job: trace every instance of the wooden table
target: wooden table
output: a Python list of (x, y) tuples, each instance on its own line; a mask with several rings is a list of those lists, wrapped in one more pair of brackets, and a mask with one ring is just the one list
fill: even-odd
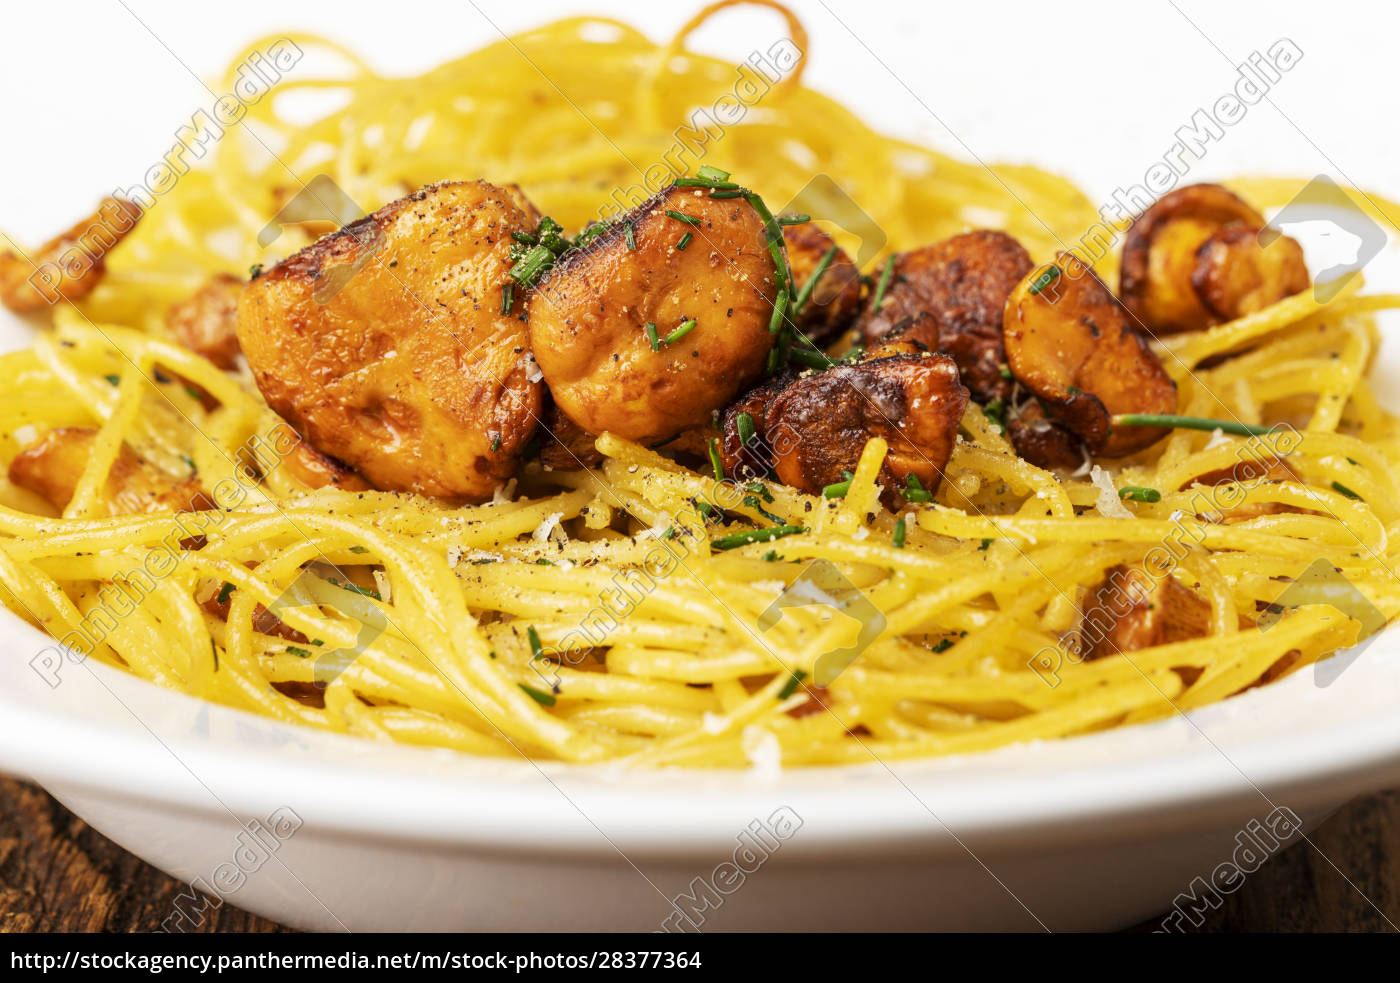
[[(184, 886), (131, 855), (92, 830), (37, 787), (0, 778), (0, 931), (147, 931), (157, 927)], [(1399, 790), (1358, 799), (1335, 814), (1311, 838), (1317, 850), (1303, 842), (1288, 849), (1257, 871), (1206, 920), (1200, 931), (1393, 931), (1400, 922), (1400, 794)], [(209, 911), (200, 931), (287, 932), (286, 928), (226, 905)]]

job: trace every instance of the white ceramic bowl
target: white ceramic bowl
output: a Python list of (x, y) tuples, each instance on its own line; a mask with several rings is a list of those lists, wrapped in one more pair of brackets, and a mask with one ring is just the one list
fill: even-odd
[[(1168, 909), (1178, 893), (1231, 858), (1245, 825), (1286, 807), (1311, 825), (1352, 796), (1400, 782), (1400, 635), (1386, 631), (1328, 686), (1318, 686), (1313, 669), (1185, 717), (1091, 736), (933, 761), (782, 773), (650, 773), (473, 758), (450, 752), (386, 746), (288, 726), (167, 692), (96, 664), (66, 665), (53, 689), (26, 661), (49, 643), (40, 633), (8, 614), (0, 615), (0, 769), (38, 781), (97, 830), (183, 881), (203, 880), (223, 900), (298, 928), (339, 930), (647, 930), (682, 924), (673, 900), (705, 930), (1098, 929), (1129, 925)], [(734, 890), (697, 914), (696, 878)], [(776, 816), (784, 838), (741, 833)], [(719, 867), (747, 843), (754, 856), (740, 853), (750, 875)]]

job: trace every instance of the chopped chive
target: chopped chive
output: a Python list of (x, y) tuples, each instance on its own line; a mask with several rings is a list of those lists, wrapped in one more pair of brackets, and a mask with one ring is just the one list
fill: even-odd
[(256, 280), (263, 272), (265, 266), (261, 263), (250, 265), (249, 272), (249, 280)]
[(686, 231), (676, 243), (675, 248), (678, 251), (684, 251), (693, 238), (692, 233)]
[(783, 517), (775, 514), (765, 509), (761, 500), (755, 495), (747, 495), (742, 498), (741, 503), (744, 507), (748, 507), (753, 509), (770, 521), (780, 524), (784, 521)]
[(755, 435), (755, 429), (752, 415), (747, 412), (742, 412), (736, 415), (736, 429), (740, 440), (741, 446), (747, 447)]
[(805, 670), (798, 669), (792, 672), (788, 680), (780, 690), (777, 696), (778, 701), (785, 700), (792, 696), (807, 674)]
[(782, 328), (789, 296), (787, 289), (782, 289), (777, 294), (768, 328), (770, 334), (775, 334)]
[(655, 322), (647, 322), (645, 328), (647, 338), (652, 351), (660, 351), (660, 343)]
[(793, 525), (784, 525), (762, 529), (752, 530), (731, 534), (711, 541), (711, 547), (717, 550), (728, 550), (755, 543), (767, 542), (790, 535), (806, 532), (808, 527)]
[(905, 517), (901, 516), (895, 521), (893, 536), (893, 546), (898, 549), (904, 548), (906, 539), (907, 526)]
[(528, 288), (555, 260), (555, 254), (545, 243), (540, 243), (529, 250), (511, 269), (508, 275), (518, 284)]
[(548, 566), (557, 566), (554, 562), (546, 558), (541, 557), (535, 560), (535, 565)]
[(980, 540), (979, 551), (986, 551), (994, 540), (990, 538), (984, 538)]
[(768, 562), (774, 562), (778, 560), (779, 556), (776, 550), (768, 550), (762, 557), (763, 561)]
[(742, 191), (738, 184), (728, 181), (698, 177), (684, 177), (674, 180), (675, 187), (690, 188), (702, 188), (714, 191)]
[(665, 339), (666, 344), (673, 344), (683, 338), (696, 328), (697, 322), (695, 319), (688, 319), (668, 335)]
[(284, 649), (287, 653), (304, 659), (311, 657), (312, 654), (309, 650), (295, 646), (288, 646)]
[(872, 303), (871, 310), (878, 313), (882, 305), (883, 300), (892, 280), (894, 272), (894, 257), (890, 256), (887, 260), (880, 277)]
[(777, 217), (777, 221), (780, 226), (791, 226), (809, 223), (812, 221), (811, 215), (798, 213), (798, 214), (785, 215)]
[(747, 190), (736, 185), (731, 186), (725, 185), (714, 185), (709, 197), (713, 199), (722, 200), (742, 198), (747, 198), (751, 194)]
[(823, 256), (811, 275), (801, 288), (793, 305), (794, 317), (803, 309), (813, 293), (818, 282), (828, 269), (839, 251), (839, 246), (832, 245)]
[(1201, 430), (1209, 432), (1218, 429), (1225, 433), (1241, 436), (1261, 436), (1271, 432), (1273, 428), (1260, 425), (1252, 425), (1239, 422), (1168, 414), (1120, 414), (1110, 417), (1110, 424), (1114, 427), (1163, 427)]
[(702, 222), (698, 217), (685, 213), (668, 209), (663, 213), (674, 219), (696, 227)]
[(1058, 279), (1061, 274), (1061, 272), (1057, 266), (1051, 265), (1031, 283), (1028, 289), (1028, 293), (1033, 296), (1039, 294), (1047, 287)]
[(493, 438), (491, 444), (491, 450), (493, 453), (499, 451), (502, 444), (502, 435), (498, 432), (493, 435)]
[(698, 177), (703, 179), (723, 182), (728, 180), (731, 176), (730, 172), (721, 169), (710, 165), (702, 165), (696, 172)]
[(925, 489), (920, 480), (914, 473), (910, 472), (907, 476), (905, 489), (902, 494), (907, 501), (918, 503), (927, 503), (932, 501), (932, 494)]
[(523, 683), (518, 683), (519, 688), (541, 705), (547, 707), (555, 706), (556, 698), (554, 694), (542, 691)]
[(708, 455), (711, 463), (714, 479), (717, 481), (723, 481), (724, 477), (724, 472), (719, 450), (719, 439), (711, 437), (708, 443)]
[(763, 222), (769, 251), (774, 262), (777, 284), (780, 289), (791, 286), (791, 272), (784, 250), (784, 239), (780, 228), (763, 199), (755, 193), (749, 192), (745, 198)]
[(665, 531), (660, 534), (659, 538), (663, 540), (673, 540), (676, 534), (675, 526), (670, 526)]
[(511, 236), (514, 241), (523, 245), (530, 246), (538, 244), (538, 238), (531, 234), (521, 231), (512, 231)]
[(1004, 427), (1005, 423), (1005, 402), (1000, 398), (996, 398), (983, 407), (983, 412), (988, 421), (1000, 427)]
[(120, 376), (113, 374), (111, 375), (106, 375), (105, 378), (111, 386), (118, 386), (120, 382)]
[(184, 390), (190, 397), (196, 400), (202, 400), (204, 394), (199, 390), (189, 385), (184, 385)]
[(637, 247), (635, 237), (635, 230), (633, 225), (630, 223), (625, 226), (624, 234), (627, 247), (629, 251), (635, 251)]
[(1346, 497), (1355, 500), (1361, 500), (1361, 496), (1354, 491), (1337, 481), (1331, 483), (1332, 488)]
[(502, 316), (509, 314), (513, 305), (514, 295), (514, 284), (507, 284), (502, 287), (502, 300), (500, 312)]
[(532, 659), (537, 660), (544, 658), (543, 648), (537, 631), (535, 627), (532, 625), (527, 627), (527, 637), (532, 653)]
[(758, 480), (754, 480), (745, 485), (745, 489), (751, 493), (758, 495), (766, 502), (770, 503), (774, 502), (774, 498), (771, 492), (765, 483)]
[(822, 496), (829, 499), (834, 498), (844, 498), (849, 491), (851, 483), (850, 479), (840, 482), (831, 484), (824, 487), (822, 491)]
[(185, 462), (192, 472), (197, 472), (198, 470), (196, 463), (189, 455), (181, 455), (181, 459)]
[(1013, 375), (1008, 366), (1001, 366), (1000, 373), (1001, 378), (1008, 380), (1013, 379)]
[(791, 351), (789, 355), (790, 360), (805, 367), (820, 370), (825, 370), (835, 364), (832, 360), (822, 353), (799, 348)]
[(353, 545), (349, 547), (349, 551), (356, 554), (366, 554), (370, 552), (368, 548), (358, 545)]
[(1140, 486), (1125, 486), (1119, 489), (1120, 499), (1128, 499), (1141, 502), (1152, 503), (1161, 502), (1161, 493), (1157, 489)]
[(954, 644), (953, 640), (947, 638), (943, 638), (930, 649), (936, 654), (939, 654), (951, 648)]
[(217, 603), (222, 605), (228, 603), (231, 593), (235, 588), (233, 583), (225, 582), (222, 587), (217, 597)]
[(367, 588), (363, 588), (351, 583), (331, 579), (329, 582), (336, 586), (356, 594), (373, 599), (377, 601), (382, 601), (382, 597), (377, 591)]

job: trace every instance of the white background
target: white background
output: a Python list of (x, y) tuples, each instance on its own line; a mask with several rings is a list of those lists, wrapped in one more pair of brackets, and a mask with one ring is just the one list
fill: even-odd
[[(1256, 172), (1311, 176), (1320, 172), (1400, 198), (1400, 86), (1396, 85), (1393, 43), (1400, 14), (1396, 4), (1289, 2), (1254, 4), (1212, 2), (900, 3), (872, 0), (796, 0), (795, 5), (812, 36), (807, 82), (856, 108), (879, 127), (965, 157), (1043, 164), (1077, 179), (1097, 202), (1122, 183), (1138, 182), (1194, 112), (1232, 90), (1235, 64), (1285, 36), (1305, 51), (1302, 61), (1210, 151), (1190, 179)], [(278, 30), (309, 29), (349, 44), (385, 73), (417, 72), (501, 36), (570, 13), (604, 13), (630, 21), (657, 39), (667, 36), (702, 4), (591, 0), (540, 3), (494, 0), (398, 0), (388, 3), (241, 0), (234, 4), (132, 0), (80, 0), (63, 4), (7, 4), (0, 18), (0, 82), (6, 95), (0, 228), (26, 242), (46, 239), (115, 187), (132, 185), (169, 149), (175, 129), (210, 98), (194, 77), (214, 78), (247, 40)], [(753, 32), (770, 37), (778, 28), (777, 14), (753, 7), (727, 11), (692, 40), (700, 50), (737, 56), (750, 51)]]

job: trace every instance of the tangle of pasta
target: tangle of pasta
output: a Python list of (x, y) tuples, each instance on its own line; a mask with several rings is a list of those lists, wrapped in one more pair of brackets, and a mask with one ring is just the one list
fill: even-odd
[[(772, 481), (740, 486), (606, 434), (599, 468), (563, 474), (532, 464), (491, 503), (463, 508), (390, 492), (311, 490), (280, 464), (286, 429), (251, 384), (171, 342), (164, 312), (214, 274), (277, 259), (311, 240), (295, 227), (264, 248), (257, 237), (302, 176), (323, 172), (367, 210), (427, 182), (460, 176), (519, 183), (541, 208), (575, 230), (673, 146), (676, 128), (753, 72), (684, 48), (706, 11), (663, 47), (623, 24), (592, 18), (565, 20), (492, 45), (416, 78), (381, 78), (353, 54), (317, 37), (290, 35), (296, 46), (338, 56), (343, 76), (289, 80), (247, 111), (252, 140), (232, 130), (205, 166), (186, 173), (112, 255), (104, 281), (78, 305), (63, 304), (30, 349), (0, 357), (0, 450), (8, 462), (34, 437), (59, 426), (97, 429), (80, 481), (63, 515), (10, 483), (0, 488), (0, 599), (81, 655), (189, 694), (293, 723), (480, 754), (703, 767), (838, 764), (973, 751), (1157, 719), (1205, 705), (1352, 644), (1364, 626), (1331, 604), (1302, 604), (1263, 631), (1258, 617), (1321, 557), (1389, 621), (1400, 614), (1400, 584), (1389, 536), (1400, 516), (1395, 421), (1379, 407), (1366, 376), (1379, 340), (1373, 314), (1400, 297), (1360, 295), (1360, 277), (1325, 303), (1306, 291), (1248, 317), (1170, 341), (1162, 360), (1180, 388), (1180, 413), (1298, 428), (1246, 439), (1183, 430), (1092, 475), (1061, 477), (1021, 460), (1000, 430), (974, 405), (933, 502), (893, 515), (878, 504), (882, 440), (869, 442), (843, 499), (809, 496)], [(983, 168), (874, 133), (846, 108), (801, 85), (801, 63), (704, 152), (776, 203), (793, 199), (817, 170), (832, 176), (886, 233), (888, 250), (912, 248), (978, 225), (1003, 227), (1043, 260), (1098, 220), (1090, 202), (1067, 182), (1032, 167)], [(1085, 661), (1069, 645), (1086, 594), (1118, 565), (1162, 567), (1210, 604), (1207, 636)], [(216, 510), (113, 515), (107, 476), (127, 451), (174, 480), (196, 479)], [(852, 621), (819, 604), (774, 606), (817, 560), (864, 600), (878, 625), (855, 661), (832, 679), (820, 679), (819, 660), (852, 642)], [(1291, 480), (1191, 486), (1193, 477), (1287, 453)], [(344, 106), (307, 125), (282, 114), (288, 97), (333, 93)], [(1262, 207), (1282, 205), (1297, 186), (1281, 181), (1237, 185)], [(734, 535), (779, 524), (805, 531), (728, 548)], [(1116, 487), (1158, 489), (1158, 501), (1120, 501)], [(805, 52), (806, 34), (786, 10), (791, 43)]]

